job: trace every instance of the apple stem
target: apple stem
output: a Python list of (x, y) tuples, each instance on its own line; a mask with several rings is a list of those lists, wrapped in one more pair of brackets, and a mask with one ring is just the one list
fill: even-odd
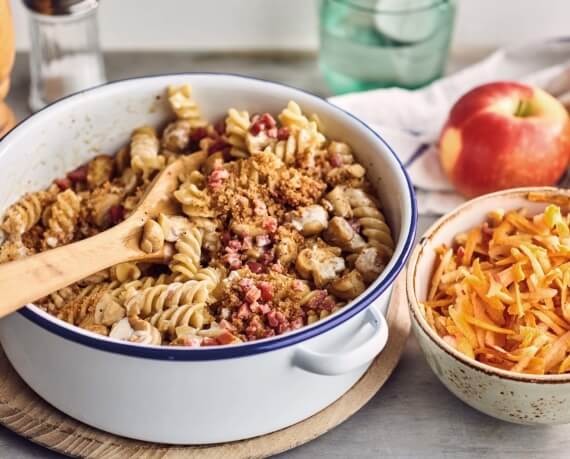
[(531, 108), (532, 108), (530, 102), (526, 100), (520, 100), (515, 111), (514, 116), (517, 117), (525, 117), (530, 116), (532, 111)]

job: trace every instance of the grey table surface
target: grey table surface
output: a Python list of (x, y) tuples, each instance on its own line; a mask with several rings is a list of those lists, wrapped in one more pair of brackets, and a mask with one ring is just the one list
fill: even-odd
[[(379, 457), (408, 458), (479, 458), (484, 456), (503, 458), (540, 457), (557, 458), (570, 457), (570, 426), (532, 427), (515, 425), (496, 420), (474, 410), (461, 402), (442, 386), (427, 365), (415, 339), (411, 335), (401, 360), (393, 375), (378, 394), (361, 410), (347, 421), (330, 432), (307, 444), (278, 456), (284, 459), (307, 458), (375, 458)], [(114, 53), (106, 55), (106, 69), (110, 80), (140, 75), (188, 71), (210, 71), (239, 73), (283, 82), (325, 96), (329, 94), (314, 57), (309, 55), (202, 55), (179, 53)], [(0, 426), (0, 458), (20, 459), (39, 458), (54, 459), (64, 457), (40, 447)], [(8, 101), (20, 119), (28, 115), (27, 100), (29, 82), (27, 56), (18, 54), (13, 74), (13, 82)], [(451, 71), (471, 62), (481, 55), (457, 55), (449, 62)], [(418, 234), (422, 233), (434, 220), (429, 218), (420, 218)]]

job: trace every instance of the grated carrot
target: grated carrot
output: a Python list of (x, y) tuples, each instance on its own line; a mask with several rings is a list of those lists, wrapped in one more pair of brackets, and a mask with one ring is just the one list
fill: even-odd
[(428, 298), (422, 306), (429, 324), (443, 338), (465, 355), (497, 368), (534, 374), (564, 373), (570, 371), (570, 249), (570, 220), (566, 210), (570, 208), (570, 199), (566, 199), (564, 214), (557, 205), (549, 205), (544, 212), (529, 217), (523, 209), (506, 212), (499, 210), (489, 213), (486, 225), (472, 228), (454, 239), (454, 251), (444, 245), (437, 249), (438, 263), (431, 278)]

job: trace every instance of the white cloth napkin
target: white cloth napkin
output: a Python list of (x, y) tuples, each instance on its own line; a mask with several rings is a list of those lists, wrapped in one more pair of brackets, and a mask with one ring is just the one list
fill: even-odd
[(459, 97), (474, 87), (487, 82), (502, 80), (513, 80), (535, 85), (541, 87), (562, 101), (566, 106), (570, 106), (570, 36), (498, 50), (482, 61), (457, 73), (436, 81), (423, 89), (412, 91), (398, 88), (382, 89), (333, 97), (328, 99), (334, 104), (352, 113), (370, 125), (390, 144), (406, 168), (416, 189), (420, 215), (438, 215), (448, 212), (463, 202), (463, 198), (455, 192), (441, 169), (434, 144), (453, 104)]

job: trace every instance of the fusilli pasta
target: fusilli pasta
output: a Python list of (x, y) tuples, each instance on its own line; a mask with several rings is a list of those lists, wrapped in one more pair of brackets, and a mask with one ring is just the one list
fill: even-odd
[(250, 124), (250, 119), (248, 111), (239, 111), (233, 108), (229, 108), (228, 115), (225, 121), (225, 132), (228, 142), (231, 146), (230, 155), (237, 158), (247, 157), (249, 154), (246, 143), (246, 139)]
[(73, 239), (79, 217), (80, 203), (80, 199), (73, 190), (69, 189), (62, 192), (57, 195), (54, 203), (46, 209), (45, 220), (47, 229), (44, 235), (44, 240), (47, 246), (52, 248), (69, 242)]
[(171, 271), (176, 274), (179, 274), (187, 279), (192, 279), (198, 270), (200, 265), (200, 261), (202, 240), (203, 239), (201, 231), (195, 227), (192, 227), (187, 233), (183, 233), (175, 244), (175, 247), (177, 252), (173, 257), (170, 267)]
[(4, 219), (0, 228), (6, 232), (11, 237), (19, 237), (24, 233), (30, 230), (41, 218), (43, 209), (49, 199), (49, 193), (44, 191), (29, 193), (17, 202), (12, 205), (6, 212)]
[(173, 307), (177, 307), (186, 304), (206, 303), (209, 294), (207, 282), (190, 280), (185, 282), (177, 282), (150, 287), (136, 292), (133, 296), (126, 301), (126, 308), (129, 316), (139, 316), (142, 318), (147, 318), (157, 313)]
[(213, 216), (210, 206), (210, 197), (207, 191), (204, 189), (205, 185), (205, 178), (200, 172), (194, 171), (195, 173), (190, 174), (187, 180), (183, 182), (179, 189), (174, 192), (174, 196), (182, 205), (183, 212), (190, 217), (209, 217)]
[(165, 165), (165, 157), (159, 154), (159, 141), (154, 128), (146, 126), (136, 129), (133, 133), (131, 139), (130, 151), (131, 161), (131, 166), (134, 171), (142, 173), (144, 179), (148, 179), (153, 172), (162, 169)]
[(168, 86), (168, 100), (174, 112), (179, 119), (185, 120), (189, 123), (191, 127), (199, 127), (204, 126), (208, 123), (202, 119), (198, 106), (192, 97), (192, 90), (190, 85), (186, 84), (179, 86)]
[(345, 191), (351, 206), (354, 218), (358, 219), (358, 222), (362, 229), (362, 234), (366, 239), (369, 246), (375, 248), (387, 258), (389, 258), (393, 255), (394, 247), (394, 243), (391, 235), (391, 231), (385, 220), (383, 215), (375, 204), (373, 199), (361, 189), (346, 189)]
[(181, 327), (186, 327), (190, 326), (197, 330), (202, 329), (207, 322), (207, 315), (205, 307), (205, 303), (200, 303), (196, 304), (188, 304), (175, 307), (158, 312), (150, 318), (150, 323), (163, 333), (168, 333), (170, 337), (175, 337), (176, 333), (176, 328)]
[[(184, 169), (173, 195), (175, 215), (161, 215), (144, 222), (141, 233), (140, 248), (148, 253), (156, 253), (167, 244), (174, 246), (174, 256), (161, 264), (124, 262), (84, 279), (41, 300), (38, 305), (63, 320), (93, 332), (131, 343), (152, 345), (209, 346), (256, 340), (290, 332), (329, 316), (362, 293), (382, 273), (393, 252), (394, 242), (364, 169), (347, 143), (324, 136), (322, 123), (316, 115), (305, 115), (298, 104), (292, 101), (275, 117), (269, 113), (256, 113), (230, 108), (225, 117), (211, 124), (205, 121), (188, 85), (168, 87), (168, 100), (174, 116), (161, 132), (150, 126), (138, 127), (115, 156), (101, 154), (56, 181), (48, 190), (28, 194), (8, 209), (0, 227), (5, 238), (0, 240), (0, 263), (93, 235), (122, 221), (136, 209), (154, 177), (169, 163), (199, 150), (208, 157), (198, 169)], [(165, 260), (171, 250), (163, 250)]]

